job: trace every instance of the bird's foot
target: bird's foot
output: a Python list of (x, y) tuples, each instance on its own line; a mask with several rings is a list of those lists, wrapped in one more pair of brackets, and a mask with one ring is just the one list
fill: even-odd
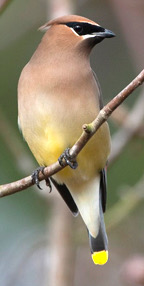
[(60, 165), (63, 167), (64, 165), (63, 158), (69, 166), (73, 169), (75, 169), (79, 166), (78, 165), (77, 161), (73, 159), (69, 153), (70, 148), (67, 148), (60, 156), (58, 159)]
[[(44, 168), (46, 167), (41, 166), (39, 167), (35, 170), (33, 171), (32, 175), (32, 179), (33, 181), (37, 186), (41, 191), (42, 189), (42, 187), (41, 189), (39, 179), (39, 175), (40, 171), (44, 176)], [(47, 178), (45, 179), (46, 185), (47, 186), (48, 186), (50, 190), (51, 193), (52, 189), (52, 188), (49, 178)]]

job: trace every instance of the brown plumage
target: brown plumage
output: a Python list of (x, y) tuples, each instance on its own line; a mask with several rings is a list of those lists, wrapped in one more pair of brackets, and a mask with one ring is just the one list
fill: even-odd
[[(100, 93), (98, 84), (91, 69), (89, 58), (90, 52), (93, 46), (101, 41), (106, 37), (111, 37), (115, 35), (112, 32), (101, 27), (94, 22), (86, 18), (74, 15), (69, 16), (65, 16), (47, 23), (41, 29), (46, 31), (44, 37), (27, 65), (26, 65), (21, 74), (18, 87), (18, 98), (19, 120), (23, 135), (39, 164), (43, 166), (47, 166), (56, 161), (63, 151), (67, 148), (72, 146), (81, 134), (83, 124), (91, 122), (95, 118), (99, 111), (100, 107)], [(105, 123), (80, 153), (77, 159), (78, 163), (78, 168), (74, 170), (67, 168), (57, 174), (53, 177), (55, 185), (59, 186), (71, 194), (71, 198), (69, 204), (74, 200), (88, 229), (90, 236), (90, 241), (92, 252), (107, 250), (107, 240), (103, 221), (102, 200), (104, 185), (100, 184), (100, 178), (104, 177), (103, 172), (110, 149), (110, 137), (107, 123)], [(98, 235), (102, 243), (96, 242)], [(98, 246), (94, 249), (95, 241)], [(101, 181), (105, 183), (105, 179)]]

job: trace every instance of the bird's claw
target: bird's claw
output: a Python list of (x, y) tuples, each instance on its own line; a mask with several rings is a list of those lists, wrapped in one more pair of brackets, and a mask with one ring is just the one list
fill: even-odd
[(43, 189), (40, 187), (39, 180), (39, 173), (42, 172), (43, 174), (44, 167), (38, 167), (37, 169), (33, 171), (32, 175), (32, 179), (33, 181), (37, 186), (41, 191)]
[[(46, 167), (41, 166), (39, 167), (35, 170), (33, 171), (32, 175), (32, 179), (33, 181), (37, 186), (41, 191), (42, 189), (42, 187), (41, 189), (39, 179), (39, 175), (40, 171), (44, 176), (44, 168)], [(50, 188), (50, 193), (52, 190), (52, 188), (49, 178), (47, 178), (45, 179), (46, 185), (47, 186)]]
[(52, 191), (52, 186), (49, 178), (47, 178), (45, 179), (46, 185), (47, 186), (49, 187), (49, 193), (53, 192)]
[(69, 153), (70, 148), (67, 148), (60, 156), (58, 159), (59, 163), (62, 167), (64, 166), (63, 159), (64, 159), (69, 166), (73, 169), (76, 169), (78, 165), (77, 161), (73, 159)]

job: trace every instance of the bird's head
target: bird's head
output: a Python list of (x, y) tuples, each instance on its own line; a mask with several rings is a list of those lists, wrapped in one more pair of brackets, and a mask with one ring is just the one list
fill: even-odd
[(48, 41), (52, 41), (52, 44), (59, 46), (61, 48), (75, 49), (75, 47), (89, 51), (98, 43), (102, 41), (102, 40), (106, 38), (110, 38), (115, 36), (115, 34), (111, 31), (102, 27), (98, 24), (91, 20), (87, 19), (87, 18), (75, 15), (67, 15), (50, 21), (41, 27), (40, 26), (40, 30), (44, 31), (48, 31), (46, 33), (46, 37)]

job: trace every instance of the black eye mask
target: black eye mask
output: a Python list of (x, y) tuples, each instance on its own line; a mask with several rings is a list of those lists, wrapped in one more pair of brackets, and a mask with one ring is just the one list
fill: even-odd
[(95, 33), (104, 32), (105, 30), (105, 29), (97, 25), (89, 24), (91, 23), (81, 22), (70, 22), (66, 23), (61, 23), (71, 28), (80, 36), (87, 35), (87, 34), (89, 35)]

